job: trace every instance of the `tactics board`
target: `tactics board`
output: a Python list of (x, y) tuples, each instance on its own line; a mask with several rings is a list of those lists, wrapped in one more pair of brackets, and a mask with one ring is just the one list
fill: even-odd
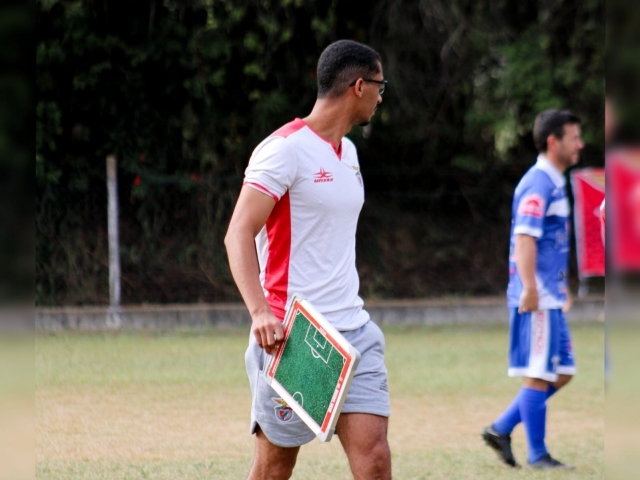
[(284, 324), (284, 339), (275, 354), (270, 357), (265, 367), (266, 379), (270, 384), (317, 436), (322, 441), (329, 441), (334, 431), (348, 389), (360, 358), (359, 352), (306, 300), (296, 294), (285, 317)]

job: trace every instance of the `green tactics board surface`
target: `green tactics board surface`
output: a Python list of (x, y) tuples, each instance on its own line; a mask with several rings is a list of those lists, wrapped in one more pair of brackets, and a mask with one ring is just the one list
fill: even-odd
[(294, 323), (274, 377), (298, 402), (318, 424), (322, 425), (334, 393), (335, 388), (342, 373), (346, 359), (331, 343), (302, 313), (298, 312), (294, 319)]

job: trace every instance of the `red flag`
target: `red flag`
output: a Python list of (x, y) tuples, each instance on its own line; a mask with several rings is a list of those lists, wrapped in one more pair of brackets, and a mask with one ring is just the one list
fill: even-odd
[(630, 150), (625, 152), (618, 152), (607, 159), (607, 170), (611, 185), (610, 193), (607, 202), (607, 231), (607, 248), (610, 248), (610, 257), (614, 269), (620, 271), (640, 271), (640, 150)]
[(605, 197), (605, 169), (587, 168), (572, 171), (571, 178), (575, 200), (574, 207), (574, 219), (577, 247), (578, 273), (580, 278), (596, 276), (604, 276), (605, 270), (605, 255), (601, 232), (600, 207)]

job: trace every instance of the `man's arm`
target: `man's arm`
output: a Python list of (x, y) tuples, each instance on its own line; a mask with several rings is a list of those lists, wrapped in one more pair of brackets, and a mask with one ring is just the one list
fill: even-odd
[(536, 270), (537, 248), (536, 238), (525, 234), (517, 234), (515, 240), (515, 259), (519, 276), (523, 284), (523, 291), (520, 298), (519, 312), (531, 312), (538, 310), (538, 295), (535, 276)]
[(243, 186), (232, 216), (226, 236), (225, 241), (231, 272), (238, 288), (252, 318), (252, 331), (260, 347), (264, 348), (268, 354), (274, 353), (284, 337), (282, 323), (274, 315), (266, 300), (259, 278), (259, 266), (255, 248), (255, 238), (265, 224), (275, 205), (275, 199), (247, 186)]

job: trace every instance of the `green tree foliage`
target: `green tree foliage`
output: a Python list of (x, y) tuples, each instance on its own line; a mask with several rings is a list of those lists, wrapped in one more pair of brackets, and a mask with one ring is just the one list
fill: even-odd
[[(588, 145), (582, 156), (582, 165), (602, 165), (604, 68), (602, 43), (604, 38), (603, 3), (570, 1), (531, 2), (443, 0), (422, 1), (390, 0), (376, 3), (369, 32), (370, 42), (382, 53), (390, 85), (368, 141), (360, 144), (360, 154), (367, 159), (362, 169), (368, 189), (368, 200), (379, 212), (392, 204), (397, 212), (382, 220), (377, 213), (363, 212), (372, 217), (360, 226), (374, 239), (382, 232), (395, 232), (374, 243), (361, 242), (373, 260), (363, 265), (363, 283), (368, 293), (389, 296), (459, 293), (501, 293), (506, 285), (508, 237), (513, 187), (536, 158), (531, 135), (534, 115), (549, 107), (572, 108), (584, 119), (584, 135)], [(388, 193), (382, 197), (378, 188), (371, 192), (372, 176)]]
[(358, 144), (367, 191), (367, 203), (361, 219), (358, 242), (363, 294), (372, 297), (426, 296), (447, 293), (492, 293), (503, 289), (510, 199), (514, 183), (534, 157), (529, 131), (537, 110), (566, 105), (584, 116), (590, 163), (600, 163), (603, 72), (601, 2), (543, 2), (539, 5), (508, 2), (418, 1), (202, 0), (134, 2), (40, 1), (37, 5), (37, 48), (36, 167), (37, 189), (37, 301), (40, 305), (105, 303), (107, 295), (105, 156), (114, 153), (118, 160), (124, 302), (220, 301), (238, 298), (228, 270), (222, 240), (252, 148), (269, 133), (296, 116), (306, 116), (315, 99), (315, 64), (320, 53), (329, 42), (346, 37), (370, 44), (380, 52), (390, 87), (370, 129), (354, 128), (350, 136)]
[(607, 92), (615, 107), (617, 119), (617, 128), (616, 143), (627, 144), (637, 144), (640, 134), (640, 58), (638, 54), (640, 46), (640, 37), (637, 30), (640, 25), (640, 13), (633, 3), (617, 0), (612, 0), (607, 6), (607, 30), (606, 47), (607, 69)]
[(2, 223), (0, 230), (0, 262), (2, 269), (0, 276), (0, 303), (4, 305), (19, 303), (30, 304), (33, 300), (34, 268), (33, 187), (33, 167), (32, 162), (34, 154), (32, 135), (34, 108), (34, 98), (30, 74), (33, 68), (31, 39), (33, 34), (34, 26), (32, 21), (33, 7), (15, 0), (11, 0), (0, 5), (0, 216)]

